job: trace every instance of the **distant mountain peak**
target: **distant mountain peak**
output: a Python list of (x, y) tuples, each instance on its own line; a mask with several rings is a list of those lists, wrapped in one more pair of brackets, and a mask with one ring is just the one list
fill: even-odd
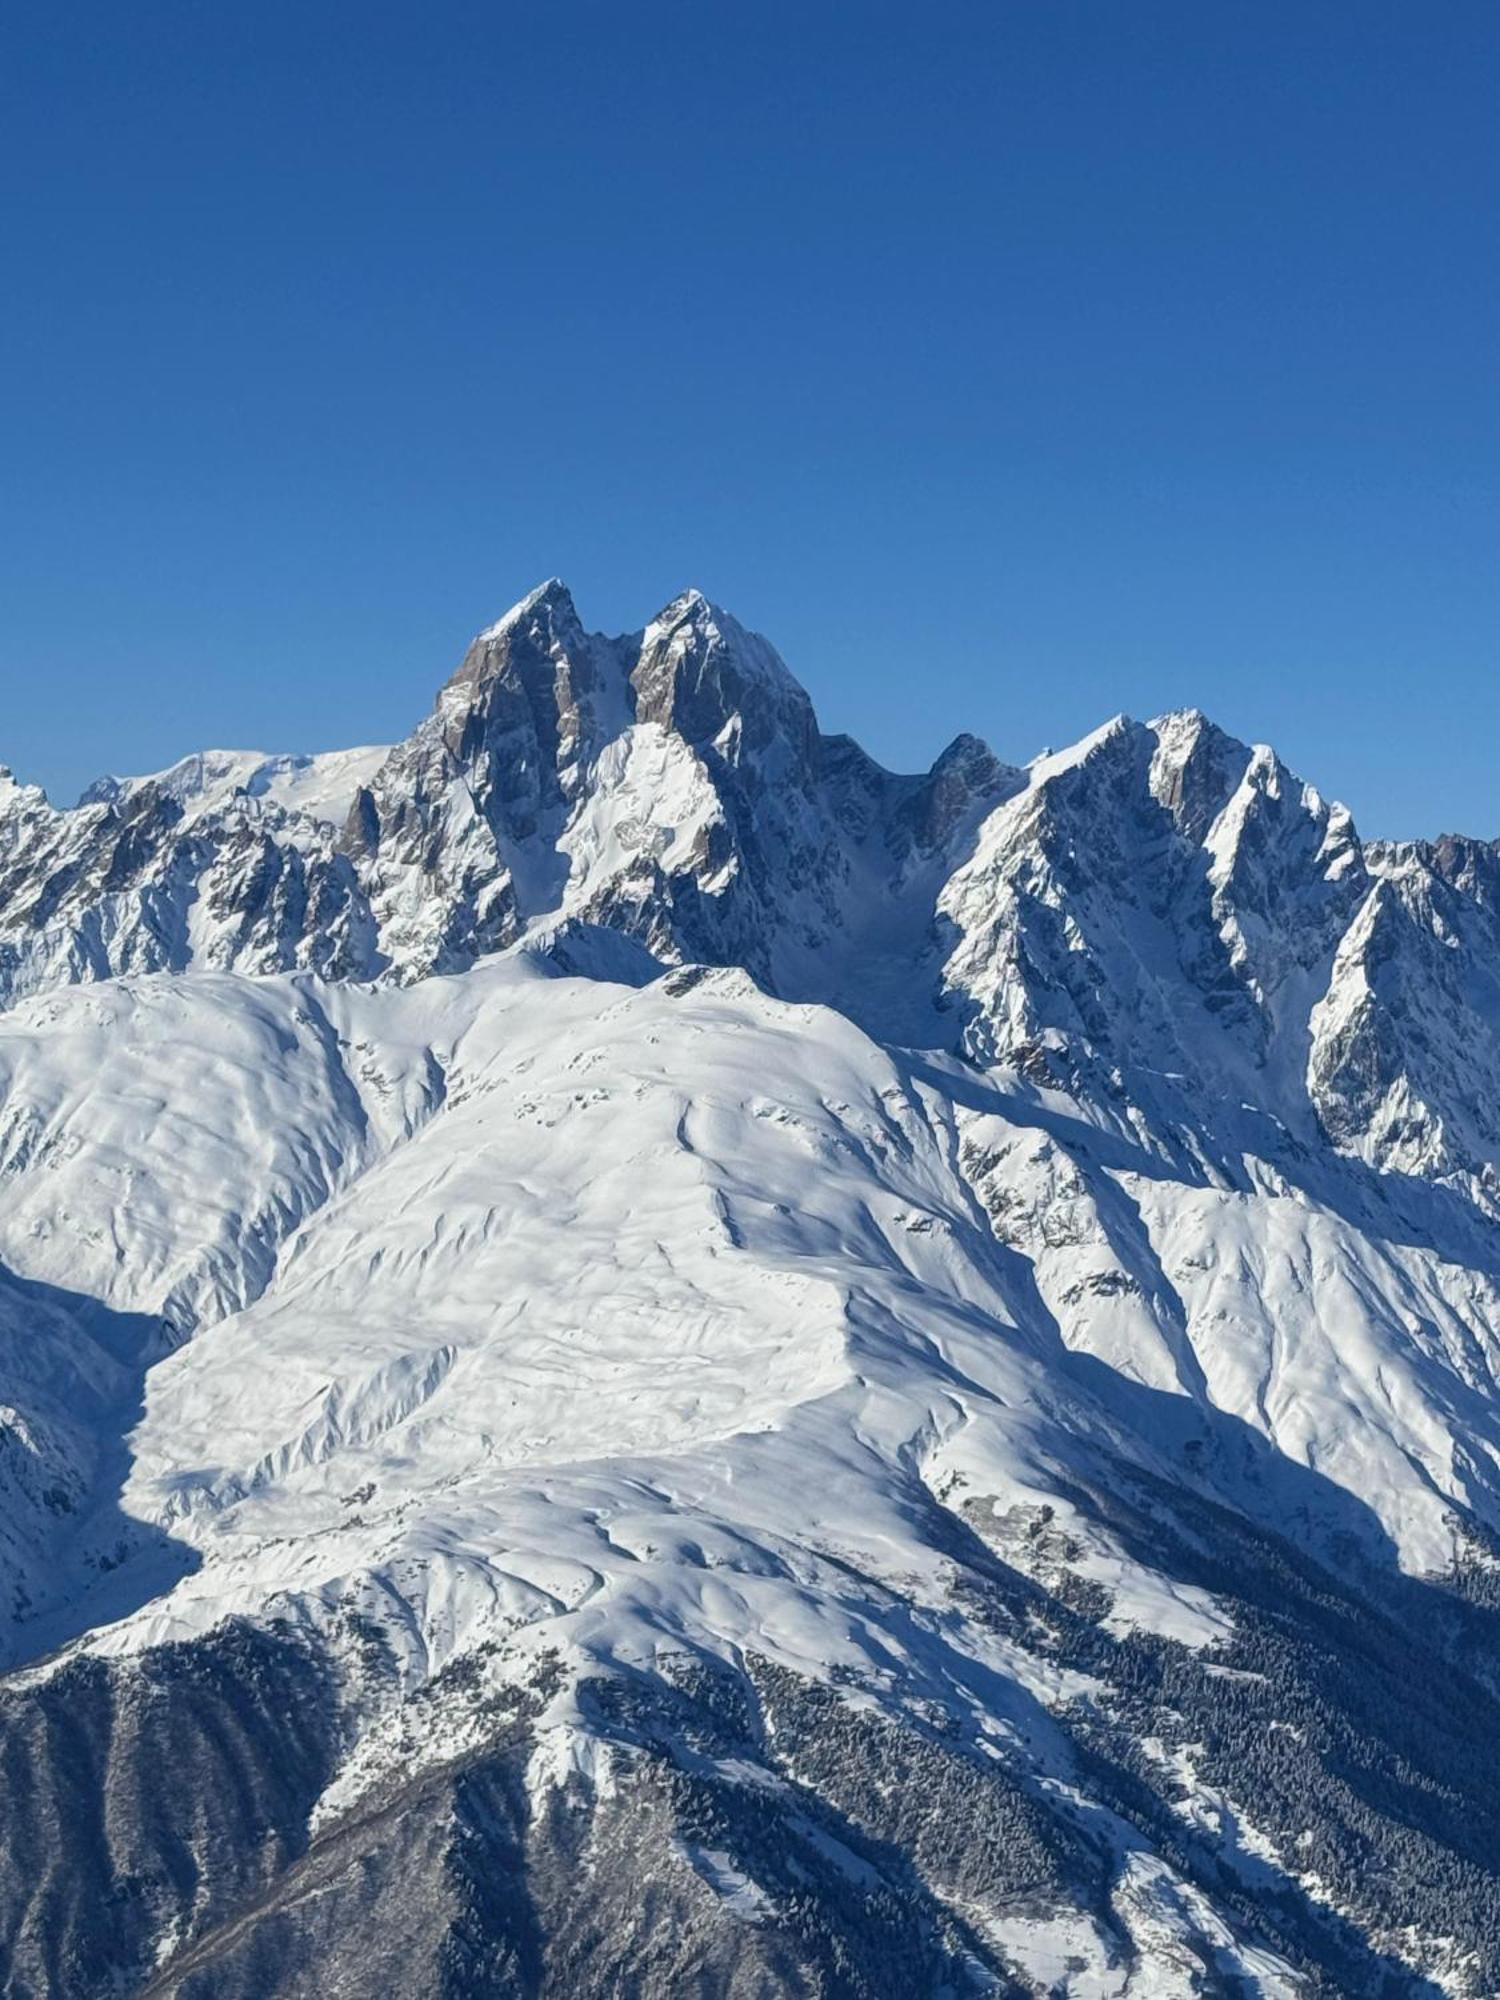
[(486, 642), (514, 629), (536, 617), (552, 623), (577, 622), (577, 615), (571, 591), (561, 578), (552, 577), (539, 584), (514, 604), (490, 625), (476, 635), (475, 644)]

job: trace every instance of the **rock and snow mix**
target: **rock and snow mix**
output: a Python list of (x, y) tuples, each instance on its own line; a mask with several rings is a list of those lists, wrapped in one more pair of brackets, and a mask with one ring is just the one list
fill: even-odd
[[(1500, 1525), (1500, 858), (1477, 842), (1366, 850), (1342, 809), (1195, 714), (1113, 724), (1022, 771), (962, 737), (924, 777), (894, 777), (817, 722), (775, 651), (692, 592), (627, 639), (588, 635), (554, 582), (488, 629), (406, 743), (312, 758), (209, 752), (147, 779), (101, 781), (71, 811), (6, 778), (0, 811), (0, 1578), (10, 1616), (0, 1750), (53, 1789), (54, 1875), (26, 1879), (27, 1810), (0, 1808), (0, 1939), (18, 1993), (649, 1992), (1486, 1993), (1500, 1985), (1500, 1836), (1484, 1799), (1500, 1702), (1492, 1630)], [(204, 1749), (166, 1792), (134, 1734), (149, 1711)], [(222, 1825), (193, 1801), (236, 1743)], [(609, 1923), (559, 1915), (584, 1868)]]

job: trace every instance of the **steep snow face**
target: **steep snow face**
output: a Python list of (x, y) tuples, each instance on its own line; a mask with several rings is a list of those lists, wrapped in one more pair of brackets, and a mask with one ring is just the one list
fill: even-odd
[[(878, 1486), (952, 1437), (994, 1429), (1000, 1407), (1016, 1412), (984, 1488), (1039, 1487), (1064, 1434), (1036, 1443), (1058, 1410), (1082, 1433), (1064, 1354), (1092, 1354), (1122, 1379), (1231, 1416), (1345, 1488), (1418, 1569), (1450, 1559), (1454, 1503), (1495, 1524), (1492, 1395), (1500, 1307), (1489, 1272), (1349, 1218), (1354, 1192), (1329, 1170), (1320, 1189), (1287, 1185), (1266, 1165), (1253, 1191), (1193, 1186), (1090, 1122), (1086, 1105), (897, 1062), (835, 1013), (770, 1002), (737, 973), (671, 975), (640, 991), (548, 976), (538, 960), (505, 957), (484, 973), (392, 994), (292, 983), (136, 982), (18, 1009), (0, 1031), (8, 1199), (0, 1253), (15, 1274), (198, 1334), (151, 1374), (146, 1427), (136, 1438), (143, 1519), (240, 1524), (300, 1504), (339, 1575), (350, 1563), (338, 1493), (391, 1481), (383, 1521), (406, 1516), (416, 1488), (505, 1486), (519, 1471), (786, 1432), (791, 1453), (821, 1454), (791, 1415), (853, 1393), (831, 1435), (858, 1434)], [(1114, 1447), (1157, 1465), (1163, 1440), (1115, 1427)], [(877, 1500), (862, 1493), (839, 1533), (852, 1536)], [(252, 1565), (242, 1609), (267, 1592)], [(212, 1566), (194, 1590), (223, 1589)]]

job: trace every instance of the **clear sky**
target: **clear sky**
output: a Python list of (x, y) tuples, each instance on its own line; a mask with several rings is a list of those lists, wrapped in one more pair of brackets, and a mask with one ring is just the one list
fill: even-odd
[(590, 625), (628, 629), (692, 582), (778, 642), (831, 728), (850, 729), (889, 764), (919, 766), (965, 726), (1019, 760), (1107, 718), (1189, 704), (1278, 749), (1376, 833), (1500, 832), (1500, 6), (1440, 0), (992, 0), (988, 3), (528, 4), (11, 0), (0, 19), (0, 757), (66, 801), (99, 769), (149, 769), (205, 743), (310, 749), (404, 733), (475, 630), (547, 574), (566, 576)]

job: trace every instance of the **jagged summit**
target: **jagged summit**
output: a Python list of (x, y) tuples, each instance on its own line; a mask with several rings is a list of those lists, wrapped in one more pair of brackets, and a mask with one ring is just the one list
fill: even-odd
[(438, 701), (444, 707), (476, 685), (498, 678), (534, 679), (548, 661), (562, 680), (577, 678), (582, 662), (595, 699), (607, 706), (619, 727), (631, 720), (658, 722), (695, 741), (709, 743), (735, 719), (767, 743), (795, 709), (795, 732), (804, 738), (812, 725), (809, 699), (768, 641), (748, 631), (696, 588), (675, 596), (639, 633), (612, 638), (585, 633), (568, 586), (555, 577), (536, 588), (478, 635)]
[(15, 802), (23, 797), (34, 802), (45, 802), (46, 796), (41, 787), (28, 784), (17, 778), (13, 770), (8, 765), (0, 764), (0, 801)]
[(511, 629), (532, 617), (577, 622), (577, 615), (571, 592), (562, 578), (552, 577), (541, 583), (519, 600), (490, 625), (476, 635), (475, 644), (481, 644)]

